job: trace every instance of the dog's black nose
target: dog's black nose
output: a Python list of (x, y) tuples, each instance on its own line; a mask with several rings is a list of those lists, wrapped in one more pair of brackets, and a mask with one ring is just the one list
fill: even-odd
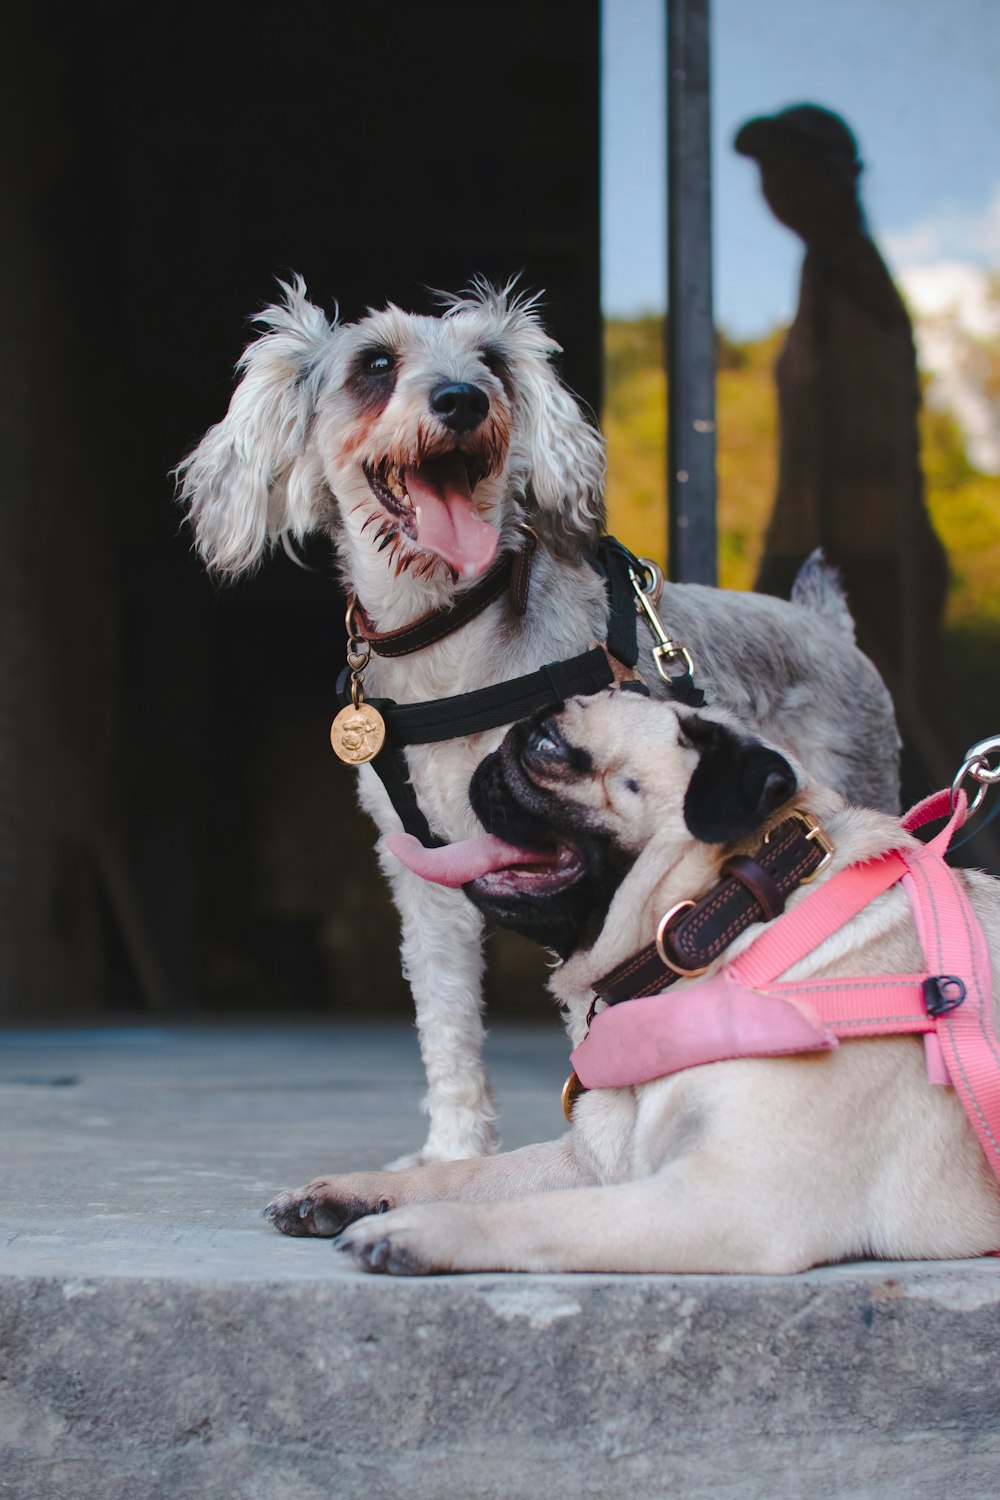
[(454, 382), (438, 386), (430, 394), (430, 405), (433, 412), (440, 417), (444, 424), (456, 433), (471, 431), (482, 423), (489, 411), (489, 397), (483, 390), (469, 383)]

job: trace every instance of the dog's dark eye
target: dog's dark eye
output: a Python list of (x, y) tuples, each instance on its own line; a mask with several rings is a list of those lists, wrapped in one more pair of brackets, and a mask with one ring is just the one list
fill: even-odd
[(628, 791), (634, 793), (638, 793), (642, 790), (639, 782), (632, 778), (626, 778), (625, 782), (625, 786)]
[(533, 726), (528, 734), (525, 748), (526, 764), (537, 766), (564, 761), (566, 747), (558, 730), (548, 720)]
[(504, 355), (497, 349), (491, 346), (486, 346), (479, 351), (482, 362), (493, 376), (498, 379), (509, 394), (511, 377), (509, 362)]
[(395, 368), (395, 356), (389, 351), (382, 348), (369, 351), (362, 356), (361, 367), (364, 373), (373, 376), (384, 376), (390, 374)]

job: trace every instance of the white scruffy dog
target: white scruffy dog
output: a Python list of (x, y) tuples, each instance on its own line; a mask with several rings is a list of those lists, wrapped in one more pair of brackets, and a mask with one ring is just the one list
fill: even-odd
[[(447, 302), (441, 317), (411, 315), (392, 305), (353, 324), (330, 322), (297, 281), (258, 318), (265, 332), (246, 349), (229, 411), (180, 466), (181, 490), (205, 564), (231, 575), (257, 565), (274, 541), (323, 529), (334, 539), (345, 589), (363, 604), (376, 630), (393, 631), (460, 597), (500, 557), (521, 547), (525, 522), (539, 535), (526, 613), (516, 618), (502, 597), (449, 637), (398, 661), (372, 657), (364, 692), (406, 704), (464, 693), (576, 655), (607, 636), (608, 601), (603, 581), (583, 557), (603, 532), (604, 445), (551, 367), (558, 347), (542, 329), (533, 301), (482, 285)], [(692, 650), (707, 698), (790, 750), (820, 778), (857, 801), (896, 810), (898, 745), (891, 703), (877, 673), (853, 645), (853, 625), (836, 584), (821, 566), (811, 567), (793, 603), (678, 584), (665, 588), (659, 609), (671, 632)], [(428, 1086), (429, 1136), (423, 1152), (406, 1161), (452, 1159), (496, 1149), (495, 1115), (481, 1059), (482, 917), (461, 893), (431, 886), (384, 858), (402, 920), (402, 958), (413, 992)], [(477, 828), (465, 793), (475, 766), (503, 737), (497, 730), (407, 750), (410, 779), (432, 831), (447, 841), (468, 837)], [(385, 836), (400, 822), (373, 768), (361, 767), (359, 797)]]

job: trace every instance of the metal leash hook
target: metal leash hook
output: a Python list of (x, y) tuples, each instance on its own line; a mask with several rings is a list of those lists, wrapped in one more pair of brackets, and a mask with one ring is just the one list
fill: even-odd
[[(954, 811), (962, 784), (968, 776), (977, 783), (977, 790), (968, 807), (968, 817), (977, 811), (991, 786), (1000, 783), (1000, 736), (985, 739), (971, 746), (951, 786), (951, 806)], [(997, 757), (997, 765), (991, 765), (990, 756)]]
[(658, 644), (652, 647), (651, 654), (661, 679), (669, 686), (677, 679), (685, 677), (694, 678), (694, 663), (686, 646), (673, 640), (665, 631), (655, 608), (662, 591), (664, 579), (662, 571), (654, 561), (644, 557), (638, 559), (645, 575), (644, 581), (629, 564), (629, 578), (636, 596), (637, 607), (645, 618)]

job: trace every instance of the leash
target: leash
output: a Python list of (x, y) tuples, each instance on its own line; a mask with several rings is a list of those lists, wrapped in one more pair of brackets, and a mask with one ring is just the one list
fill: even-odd
[(699, 708), (705, 696), (694, 684), (691, 654), (664, 631), (654, 608), (663, 579), (655, 564), (637, 558), (615, 538), (605, 536), (586, 560), (604, 580), (609, 604), (607, 642), (567, 659), (549, 663), (530, 673), (460, 695), (402, 705), (389, 698), (365, 700), (362, 681), (372, 653), (388, 657), (405, 656), (445, 638), (480, 614), (506, 591), (513, 613), (523, 615), (527, 607), (531, 562), (538, 539), (525, 527), (526, 541), (518, 553), (507, 556), (450, 607), (432, 612), (393, 632), (376, 632), (359, 601), (352, 600), (347, 609), (348, 663), (337, 681), (336, 700), (342, 705), (331, 726), (331, 742), (337, 756), (350, 764), (372, 763), (405, 830), (429, 848), (445, 842), (431, 830), (411, 783), (404, 753), (406, 746), (442, 742), (507, 725), (554, 706), (573, 696), (589, 696), (632, 674), (639, 659), (637, 611), (642, 610), (657, 641), (651, 652), (656, 667), (675, 699)]

